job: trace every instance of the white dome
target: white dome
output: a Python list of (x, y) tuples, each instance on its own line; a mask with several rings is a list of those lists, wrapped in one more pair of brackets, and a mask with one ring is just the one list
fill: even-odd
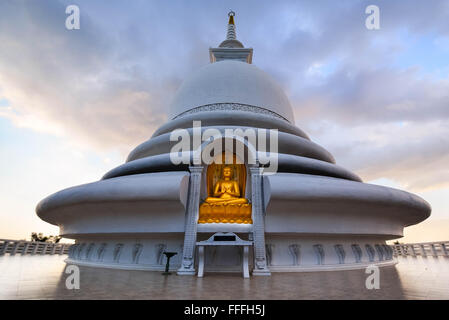
[(171, 106), (171, 117), (174, 117), (184, 112), (197, 107), (210, 104), (221, 103), (239, 103), (264, 108), (272, 111), (280, 115), (292, 123), (294, 123), (294, 117), (292, 108), (287, 97), (281, 88), (268, 74), (253, 65), (244, 62), (228, 60), (223, 60), (203, 67), (187, 79), (183, 83), (175, 96)]

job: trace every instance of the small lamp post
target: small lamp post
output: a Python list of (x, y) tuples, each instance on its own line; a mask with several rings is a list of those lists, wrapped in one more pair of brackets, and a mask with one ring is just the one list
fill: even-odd
[(171, 257), (177, 254), (177, 252), (165, 252), (164, 250), (163, 254), (166, 256), (167, 260), (165, 270), (166, 271), (161, 274), (166, 275), (170, 275), (171, 273), (169, 272), (170, 260)]

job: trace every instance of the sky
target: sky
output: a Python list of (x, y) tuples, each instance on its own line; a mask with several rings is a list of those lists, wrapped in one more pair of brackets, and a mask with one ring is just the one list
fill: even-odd
[[(19, 239), (28, 238), (31, 232), (58, 234), (58, 228), (41, 221), (35, 214), (35, 207), (41, 199), (63, 188), (98, 180), (107, 171), (123, 163), (133, 148), (150, 137), (156, 128), (166, 121), (171, 99), (182, 81), (193, 72), (209, 62), (208, 49), (216, 46), (225, 38), (228, 10), (236, 11), (237, 38), (246, 46), (254, 49), (253, 63), (271, 75), (284, 89), (294, 109), (296, 125), (333, 154), (338, 164), (358, 174), (366, 182), (394, 187), (418, 194), (432, 205), (433, 211), (428, 221), (415, 227), (403, 240), (416, 241), (449, 240), (449, 4), (448, 0), (290, 1), (230, 1), (206, 0), (202, 1), (92, 0), (87, 1), (27, 0), (1, 0), (0, 5), (0, 210), (0, 238)], [(80, 30), (66, 30), (66, 7), (73, 4), (80, 8)], [(380, 8), (380, 30), (367, 30), (365, 8), (373, 4)]]

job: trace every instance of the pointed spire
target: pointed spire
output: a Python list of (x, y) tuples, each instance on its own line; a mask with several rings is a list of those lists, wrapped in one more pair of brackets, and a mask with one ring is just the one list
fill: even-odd
[(252, 62), (252, 58), (253, 48), (245, 48), (241, 42), (237, 40), (236, 35), (236, 30), (234, 18), (235, 14), (232, 10), (228, 14), (229, 18), (228, 22), (226, 39), (216, 48), (209, 48), (210, 55), (210, 59), (211, 63), (223, 60), (236, 60), (249, 63), (250, 65)]
[(236, 13), (231, 10), (228, 14), (229, 18), (227, 29), (227, 34), (226, 38), (219, 46), (219, 47), (238, 48), (244, 48), (243, 44), (239, 41), (236, 38), (236, 29), (234, 19), (235, 14)]
[(234, 12), (231, 10), (228, 14), (229, 18), (227, 34), (226, 40), (236, 40), (236, 33), (234, 20), (235, 12)]
[(232, 10), (228, 13), (229, 19), (228, 25), (229, 24), (233, 24), (234, 26), (234, 20), (235, 12), (232, 11)]

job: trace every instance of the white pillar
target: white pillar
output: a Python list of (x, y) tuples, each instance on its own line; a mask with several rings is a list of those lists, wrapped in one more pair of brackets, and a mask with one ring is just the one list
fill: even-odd
[(243, 277), (245, 278), (249, 278), (249, 263), (248, 259), (249, 253), (249, 249), (247, 245), (243, 246)]
[(181, 265), (177, 273), (179, 275), (195, 275), (195, 269), (194, 258), (197, 234), (197, 226), (199, 207), (200, 195), (201, 179), (203, 167), (201, 166), (189, 166), (190, 174), (188, 196), (186, 211), (186, 220), (183, 253)]
[(200, 245), (198, 248), (198, 256), (199, 260), (198, 265), (198, 277), (203, 277), (204, 273), (204, 266), (205, 260), (204, 253), (205, 249), (204, 246)]
[(270, 271), (267, 266), (265, 246), (264, 208), (263, 205), (262, 180), (262, 168), (256, 167), (250, 167), (251, 178), (252, 200), (253, 233), (254, 249), (254, 266), (253, 275), (271, 275)]

